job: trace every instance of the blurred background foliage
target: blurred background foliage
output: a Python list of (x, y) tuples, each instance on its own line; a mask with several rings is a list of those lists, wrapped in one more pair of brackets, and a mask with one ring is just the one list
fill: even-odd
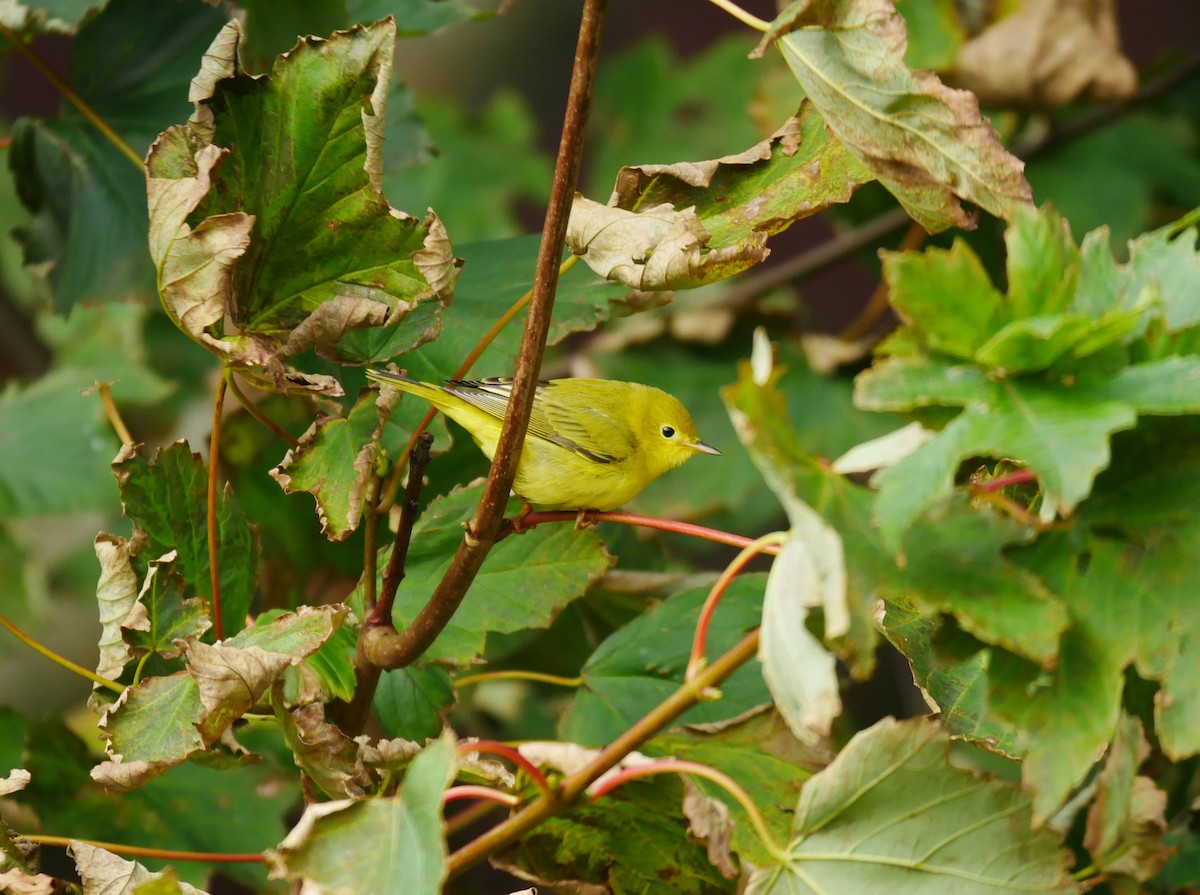
[[(10, 175), (0, 182), (0, 583), (4, 613), (54, 650), (89, 668), (96, 665), (94, 533), (100, 529), (130, 535), (109, 465), (118, 446), (96, 395), (79, 390), (107, 379), (136, 439), (157, 447), (181, 438), (206, 445), (216, 368), (206, 353), (179, 335), (160, 310), (145, 246), (144, 186), (139, 175), (6, 41), (0, 41), (0, 131)], [(263, 67), (300, 34), (320, 34), (392, 13), (401, 24), (389, 110), (383, 185), (390, 203), (414, 214), (435, 207), (461, 255), (487, 259), (462, 246), (517, 237), (540, 228), (570, 66), (577, 9), (558, 0), (517, 0), (499, 16), (462, 2), (353, 0), (281, 4), (259, 0), (217, 8), (197, 2), (111, 0), (97, 13), (82, 2), (39, 5), (77, 32), (37, 35), (32, 44), (140, 154), (159, 131), (188, 117), (187, 88), (201, 54), (232, 8), (244, 10), (251, 62)], [(867, 308), (881, 276), (876, 248), (901, 246), (907, 224), (896, 220), (875, 238), (822, 264), (813, 255), (894, 207), (884, 190), (869, 186), (845, 205), (801, 222), (773, 241), (771, 260), (745, 276), (684, 293), (632, 315), (613, 289), (594, 294), (597, 327), (567, 336), (546, 355), (546, 375), (596, 375), (652, 383), (682, 398), (707, 442), (733, 449), (738, 441), (717, 393), (749, 352), (753, 328), (765, 324), (789, 373), (787, 407), (807, 451), (829, 458), (896, 427), (896, 417), (852, 408), (852, 378), (866, 363), (860, 356), (829, 369), (820, 334), (876, 338), (895, 321)], [(1078, 236), (1104, 224), (1119, 256), (1127, 240), (1200, 204), (1200, 7), (1191, 0), (1153, 0), (1117, 6), (1120, 45), (1140, 74), (1140, 93), (1116, 105), (1099, 82), (1067, 103), (1049, 102), (1046, 83), (985, 99), (985, 112), (1024, 158), (1037, 203), (1053, 203)], [(799, 90), (778, 55), (751, 62), (752, 37), (711, 5), (613, 0), (581, 189), (603, 203), (621, 165), (712, 158), (740, 151), (770, 134), (798, 106)], [(221, 465), (264, 544), (260, 584), (270, 606), (336, 602), (351, 593), (361, 568), (361, 532), (337, 544), (323, 538), (308, 495), (285, 495), (265, 470), (282, 459), (281, 445), (244, 413), (230, 408)], [(722, 560), (679, 538), (602, 525), (602, 538), (624, 572), (647, 576), (627, 592), (614, 577), (562, 612), (550, 630), (491, 636), (486, 654), (492, 668), (523, 667), (573, 676), (598, 641), (642, 611), (651, 575), (666, 591)], [(743, 450), (728, 450), (719, 474), (697, 461), (658, 481), (638, 497), (632, 509), (752, 535), (783, 525), (783, 513)], [(0, 746), (11, 751), (27, 727), (61, 738), (51, 720), (82, 705), (88, 685), (4, 637), (0, 642), (0, 703), (13, 707)], [(556, 689), (499, 684), (473, 689), (455, 711), (456, 728), (498, 738), (552, 736), (567, 699)], [(993, 4), (903, 0), (897, 5), (910, 26), (909, 64), (938, 70), (953, 84), (959, 57)], [(390, 735), (419, 736), (438, 729), (436, 710), (414, 719), (406, 705), (446, 706), (452, 697), (444, 673), (430, 668), (386, 674), (376, 705)], [(886, 655), (873, 682), (852, 689), (847, 732), (885, 715), (925, 711), (903, 665)], [(503, 309), (528, 285), (536, 239), (497, 244), (512, 268), (511, 282), (476, 282), (466, 267), (455, 302)], [(441, 430), (428, 493), (439, 495), (484, 473), (486, 462), (453, 425)], [(925, 238), (925, 247), (965, 239), (1002, 283), (1000, 223), (985, 217), (976, 231)], [(293, 434), (302, 433), (327, 398), (268, 397), (263, 408)], [(66, 738), (53, 774), (86, 774), (87, 758)], [(511, 367), (511, 341), (475, 366), (478, 375), (506, 375)], [(194, 768), (155, 785), (204, 791), (205, 769)], [(119, 840), (107, 817), (92, 830), (73, 813), (72, 833)], [(406, 441), (413, 421), (399, 417), (384, 434), (392, 451)], [(238, 829), (228, 827), (205, 847), (235, 847)], [(351, 372), (342, 379), (349, 397), (363, 384)], [(255, 809), (277, 814), (288, 793)], [(333, 371), (314, 356), (305, 369)], [(746, 5), (770, 19), (769, 3)]]

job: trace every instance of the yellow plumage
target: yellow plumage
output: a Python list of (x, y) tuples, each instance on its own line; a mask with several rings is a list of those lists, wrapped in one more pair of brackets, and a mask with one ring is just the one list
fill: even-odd
[[(512, 489), (527, 502), (549, 509), (612, 510), (627, 502), (653, 480), (698, 453), (721, 453), (698, 439), (689, 413), (676, 398), (658, 389), (636, 383), (591, 379), (565, 379), (539, 382), (535, 392), (532, 413)], [(442, 385), (427, 384), (388, 372), (368, 371), (369, 379), (423, 398), (467, 430), (490, 460), (495, 453), (512, 386), (508, 378), (471, 381), (448, 380)]]

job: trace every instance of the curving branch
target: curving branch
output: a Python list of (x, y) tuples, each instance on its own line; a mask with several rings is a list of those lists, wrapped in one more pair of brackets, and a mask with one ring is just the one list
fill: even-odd
[(364, 629), (360, 642), (369, 661), (387, 670), (406, 666), (420, 657), (441, 632), (456, 611), (502, 529), (503, 516), (521, 452), (548, 332), (568, 218), (578, 177), (599, 53), (599, 45), (607, 0), (585, 0), (561, 139), (536, 268), (528, 316), (514, 374), (514, 382), (503, 429), (480, 503), (447, 572), (430, 600), (405, 631), (397, 633), (385, 625)]

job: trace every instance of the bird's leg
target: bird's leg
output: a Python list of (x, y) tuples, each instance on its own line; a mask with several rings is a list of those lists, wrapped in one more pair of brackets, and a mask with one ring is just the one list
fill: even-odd
[(518, 495), (518, 499), (521, 505), (521, 512), (508, 520), (513, 534), (521, 534), (528, 530), (524, 523), (525, 517), (533, 513), (534, 511), (530, 503)]
[(597, 524), (596, 520), (588, 517), (590, 510), (578, 510), (573, 528), (577, 531), (581, 531)]

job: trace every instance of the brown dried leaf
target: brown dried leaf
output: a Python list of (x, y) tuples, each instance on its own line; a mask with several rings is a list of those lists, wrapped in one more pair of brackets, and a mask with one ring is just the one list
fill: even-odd
[(1081, 100), (1115, 101), (1129, 97), (1137, 89), (1137, 70), (1120, 49), (1114, 0), (1028, 0), (1013, 13), (990, 26), (963, 46), (956, 59), (952, 82), (975, 93), (985, 105), (1004, 107), (1055, 108)]

